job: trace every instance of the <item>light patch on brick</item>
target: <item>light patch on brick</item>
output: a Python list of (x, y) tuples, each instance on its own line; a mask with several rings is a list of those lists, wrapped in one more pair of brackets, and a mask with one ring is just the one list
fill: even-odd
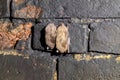
[(88, 19), (83, 18), (82, 20), (81, 18), (81, 23), (89, 23), (93, 22), (93, 19), (88, 18)]
[(27, 6), (19, 10), (16, 10), (14, 14), (15, 17), (24, 18), (39, 18), (42, 12), (42, 9), (39, 7), (31, 5), (27, 5)]
[(23, 58), (25, 59), (29, 59), (30, 58), (29, 55), (24, 55)]
[(115, 59), (117, 63), (120, 63), (120, 56), (119, 56)]
[(94, 21), (98, 23), (103, 21), (103, 19), (95, 19), (96, 20)]
[(14, 50), (10, 50), (6, 51), (2, 50), (1, 52), (0, 50), (0, 55), (4, 55), (5, 56), (9, 55), (18, 56), (22, 56), (22, 54), (20, 54), (16, 51)]
[(57, 80), (57, 71), (55, 71), (53, 75), (53, 80)]
[(78, 61), (82, 60), (82, 55), (80, 54), (76, 54), (75, 53), (74, 58)]
[(84, 60), (89, 61), (95, 59), (109, 59), (113, 57), (110, 55), (102, 55), (104, 54), (99, 55), (91, 56), (88, 54), (75, 54), (74, 57), (75, 60), (79, 61)]
[(7, 56), (12, 55), (10, 56), (14, 56), (23, 57), (25, 59), (29, 59), (30, 58), (29, 55), (23, 54), (18, 53), (16, 50), (1, 50), (0, 53), (0, 55)]
[(80, 23), (81, 22), (80, 19), (76, 18), (71, 18), (72, 21), (76, 23)]
[(109, 55), (101, 55), (97, 56), (94, 56), (93, 59), (109, 59), (113, 56)]

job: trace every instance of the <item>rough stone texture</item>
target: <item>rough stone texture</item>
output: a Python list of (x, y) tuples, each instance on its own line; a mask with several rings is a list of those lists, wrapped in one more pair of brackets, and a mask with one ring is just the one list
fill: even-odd
[(56, 18), (61, 17), (78, 17), (82, 18), (91, 17), (120, 17), (120, 1), (118, 0), (112, 1), (114, 0), (41, 0), (37, 3), (40, 3), (37, 5), (40, 5), (43, 10), (43, 14), (42, 17), (45, 18), (56, 17), (54, 18), (58, 17)]
[(88, 37), (87, 32), (88, 34), (88, 29), (87, 25), (81, 25), (73, 22), (70, 26), (69, 30), (70, 40), (70, 47), (69, 52), (74, 53), (80, 53), (87, 52), (87, 50), (88, 44), (87, 46), (88, 41)]
[(9, 8), (10, 5), (10, 1), (12, 0), (0, 0), (0, 17), (10, 17), (10, 6)]
[(112, 59), (93, 59), (89, 61), (85, 60), (76, 61), (76, 60), (69, 58), (63, 58), (59, 59), (59, 69), (58, 67), (59, 71), (59, 80), (119, 80), (120, 78), (119, 74), (120, 72), (120, 63), (116, 63), (116, 61), (115, 60), (111, 58)]
[(50, 23), (55, 23), (55, 25), (60, 25), (61, 23), (65, 23), (63, 24), (68, 25), (70, 37), (70, 53), (74, 53), (75, 51), (75, 53), (86, 52), (87, 50), (87, 34), (88, 30), (86, 29), (88, 29), (86, 25), (82, 25), (78, 23), (74, 23), (76, 22), (69, 20), (71, 19), (48, 19), (44, 20), (40, 20), (40, 24), (39, 22), (38, 24), (34, 26), (33, 33), (34, 31), (33, 36), (33, 43), (32, 41), (33, 45), (33, 49), (45, 50), (46, 48), (44, 36), (45, 35), (44, 31), (45, 33), (44, 28)]
[(90, 51), (107, 52), (105, 53), (120, 53), (120, 20), (118, 19), (119, 20), (110, 21), (106, 21), (98, 23), (95, 23), (91, 24), (90, 29), (91, 27), (90, 36), (90, 45), (89, 43), (90, 47)]
[(38, 6), (36, 6), (36, 2), (38, 1), (35, 0), (12, 0), (12, 17), (19, 18), (36, 18), (36, 19), (40, 17), (42, 12), (42, 9)]
[(120, 16), (119, 12), (120, 14), (120, 3), (119, 5), (120, 1), (118, 0), (115, 1), (111, 0), (83, 0), (85, 1), (81, 0), (65, 0), (67, 1), (61, 0), (57, 0), (53, 1), (55, 9), (53, 10), (55, 10), (54, 13), (56, 12), (58, 15), (55, 16), (70, 17), (81, 17), (79, 18), (84, 17), (118, 17)]
[(55, 59), (50, 57), (45, 57), (35, 56), (31, 56), (27, 58), (22, 57), (18, 56), (11, 56), (13, 55), (4, 56), (0, 55), (0, 62), (1, 60), (0, 67), (0, 80), (53, 80), (53, 75), (55, 68)]

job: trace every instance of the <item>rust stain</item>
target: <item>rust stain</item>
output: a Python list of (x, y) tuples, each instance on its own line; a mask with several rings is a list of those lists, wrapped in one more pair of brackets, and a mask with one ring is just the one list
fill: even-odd
[(49, 48), (50, 46), (50, 49), (53, 49), (55, 47), (56, 35), (56, 26), (52, 23), (51, 23), (47, 25), (45, 29), (45, 36), (46, 44)]
[(42, 10), (41, 8), (36, 6), (30, 5), (28, 4), (27, 6), (19, 10), (16, 10), (14, 14), (15, 17), (26, 18), (39, 18), (41, 14)]
[(12, 35), (14, 35), (20, 40), (24, 40), (28, 39), (30, 34), (31, 34), (31, 31), (32, 23), (28, 22), (27, 23), (21, 24), (16, 28), (12, 30), (11, 31)]
[(68, 51), (69, 53), (69, 36), (68, 27), (66, 27), (62, 22), (61, 24), (58, 28), (57, 30), (56, 43), (56, 47), (58, 50), (59, 51), (61, 52), (59, 53), (64, 53)]
[(12, 23), (4, 22), (6, 23), (1, 23), (0, 26), (0, 48), (1, 50), (13, 47), (16, 43), (18, 40), (24, 40), (28, 39), (28, 38), (31, 33), (31, 31), (32, 23), (28, 22), (28, 23), (21, 24), (16, 28), (11, 30), (9, 29), (11, 25), (12, 27)]
[(26, 1), (24, 0), (15, 0), (12, 2), (14, 2), (16, 6), (18, 6)]
[(88, 54), (75, 54), (74, 57), (75, 60), (79, 61), (84, 60), (89, 61), (93, 59), (109, 59), (113, 57), (110, 55), (106, 55), (100, 54), (102, 55), (91, 56)]

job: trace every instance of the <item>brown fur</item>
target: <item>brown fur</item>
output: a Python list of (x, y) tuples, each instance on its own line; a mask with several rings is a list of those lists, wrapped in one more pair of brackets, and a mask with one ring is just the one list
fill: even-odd
[(55, 47), (55, 43), (56, 39), (55, 41), (56, 37), (56, 26), (52, 23), (50, 23), (50, 25), (49, 23), (45, 29), (45, 34), (46, 32), (45, 36), (46, 44), (49, 48), (50, 46), (50, 49), (53, 49)]
[(68, 51), (69, 49), (69, 45), (68, 41), (69, 43), (68, 38), (69, 34), (68, 31), (68, 27), (66, 27), (63, 23), (58, 27), (57, 31), (56, 44), (56, 48), (61, 52), (59, 53), (64, 53)]

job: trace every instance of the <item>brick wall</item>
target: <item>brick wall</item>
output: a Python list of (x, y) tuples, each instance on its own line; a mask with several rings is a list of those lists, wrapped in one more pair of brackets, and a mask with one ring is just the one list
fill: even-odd
[[(120, 0), (0, 0), (0, 80), (120, 80)], [(57, 29), (55, 34), (49, 36), (53, 40), (49, 40), (47, 45), (46, 38), (46, 28), (50, 23), (54, 24)], [(62, 30), (66, 32), (60, 32), (60, 34), (69, 34), (66, 36), (58, 37), (58, 29), (61, 23), (66, 27)], [(62, 38), (67, 43), (63, 43), (67, 48), (61, 47), (66, 50), (62, 52), (58, 47), (63, 44), (62, 42), (57, 42), (57, 38)], [(51, 50), (47, 48), (52, 46), (48, 44), (50, 44), (51, 42), (53, 47)], [(54, 26), (50, 26), (51, 29)], [(50, 34), (52, 31), (50, 28)]]

